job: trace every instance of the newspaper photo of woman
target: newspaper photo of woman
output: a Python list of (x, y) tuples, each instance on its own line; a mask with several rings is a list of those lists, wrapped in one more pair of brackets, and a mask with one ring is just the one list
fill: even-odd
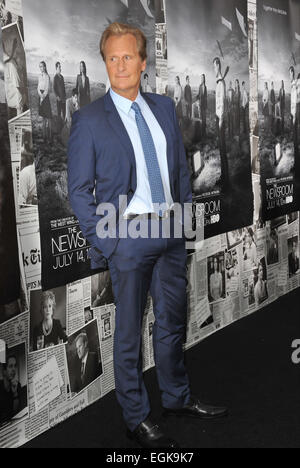
[(254, 279), (255, 286), (254, 289), (254, 294), (256, 305), (257, 307), (268, 299), (267, 277), (267, 273), (265, 259), (261, 259), (258, 264), (258, 267), (256, 275)]
[(244, 232), (243, 256), (244, 260), (244, 271), (247, 271), (252, 269), (256, 267), (257, 263), (257, 249), (254, 236), (254, 232), (253, 232), (252, 228), (246, 228)]
[(35, 351), (43, 349), (61, 344), (67, 341), (67, 337), (60, 320), (58, 318), (54, 318), (56, 310), (56, 299), (55, 295), (53, 291), (47, 291), (42, 293), (41, 298), (40, 313), (43, 319), (33, 328), (33, 336), (32, 341), (33, 351)]
[(51, 82), (50, 77), (47, 70), (47, 66), (45, 61), (41, 61), (39, 65), (40, 71), (38, 82), (38, 87), (37, 89), (39, 97), (39, 115), (43, 120), (43, 138), (45, 143), (52, 142), (52, 112), (50, 100), (49, 96), (51, 89)]
[(87, 75), (87, 70), (86, 65), (84, 61), (80, 61), (80, 74), (77, 75), (77, 78), (76, 87), (79, 99), (79, 107), (81, 108), (85, 106), (86, 105), (90, 104), (91, 100), (90, 93), (90, 85), (89, 78)]
[(183, 92), (179, 76), (176, 76), (175, 81), (174, 99), (176, 108), (177, 118), (178, 116), (179, 125), (181, 125), (182, 116), (183, 116), (182, 102)]
[(209, 298), (209, 302), (215, 302), (225, 298), (225, 264), (224, 253), (208, 258), (208, 284)]

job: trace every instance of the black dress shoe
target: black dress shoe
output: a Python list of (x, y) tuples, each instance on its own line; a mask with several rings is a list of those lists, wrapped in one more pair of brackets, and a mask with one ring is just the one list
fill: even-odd
[(189, 403), (179, 409), (170, 409), (164, 408), (164, 416), (172, 415), (192, 417), (202, 419), (211, 419), (223, 417), (228, 415), (228, 409), (224, 407), (218, 407), (205, 404), (200, 402), (200, 400), (196, 397), (191, 397)]
[(126, 435), (131, 439), (136, 440), (141, 447), (146, 448), (154, 448), (152, 449), (161, 448), (179, 448), (178, 443), (174, 440), (166, 437), (161, 430), (158, 425), (155, 425), (149, 418), (144, 421), (132, 432), (128, 430)]

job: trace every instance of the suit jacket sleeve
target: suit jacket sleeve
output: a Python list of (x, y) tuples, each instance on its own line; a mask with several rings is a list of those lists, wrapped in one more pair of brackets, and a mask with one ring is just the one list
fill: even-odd
[(100, 220), (100, 216), (96, 214), (97, 208), (94, 193), (96, 176), (95, 169), (96, 156), (92, 134), (88, 124), (87, 119), (83, 118), (78, 111), (73, 115), (71, 131), (68, 147), (68, 182), (69, 200), (74, 212), (78, 219), (84, 236), (89, 242), (91, 246), (103, 250), (102, 239), (98, 238), (96, 231), (97, 224)]

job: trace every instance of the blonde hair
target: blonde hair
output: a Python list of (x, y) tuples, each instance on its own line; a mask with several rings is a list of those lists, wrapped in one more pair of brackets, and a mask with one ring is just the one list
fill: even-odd
[(103, 59), (105, 62), (105, 46), (108, 39), (112, 36), (122, 36), (128, 34), (132, 34), (136, 38), (139, 54), (143, 62), (147, 57), (147, 40), (144, 34), (141, 30), (130, 25), (116, 22), (115, 22), (108, 26), (102, 35), (100, 42), (100, 52)]
[(41, 304), (41, 313), (43, 314), (44, 307), (45, 305), (48, 300), (52, 302), (53, 308), (53, 315), (54, 315), (56, 307), (56, 301), (55, 294), (52, 292), (54, 291), (46, 291), (42, 293)]

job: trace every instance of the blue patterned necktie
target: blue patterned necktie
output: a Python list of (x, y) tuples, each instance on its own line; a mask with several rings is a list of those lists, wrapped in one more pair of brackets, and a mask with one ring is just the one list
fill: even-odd
[[(166, 203), (162, 179), (156, 151), (153, 139), (151, 133), (147, 124), (142, 114), (141, 110), (139, 106), (136, 102), (133, 102), (132, 107), (135, 113), (135, 115), (137, 126), (139, 132), (144, 154), (146, 164), (148, 173), (149, 183), (151, 191), (152, 198), (152, 202), (160, 204)], [(157, 210), (157, 214), (161, 215), (163, 210)]]

